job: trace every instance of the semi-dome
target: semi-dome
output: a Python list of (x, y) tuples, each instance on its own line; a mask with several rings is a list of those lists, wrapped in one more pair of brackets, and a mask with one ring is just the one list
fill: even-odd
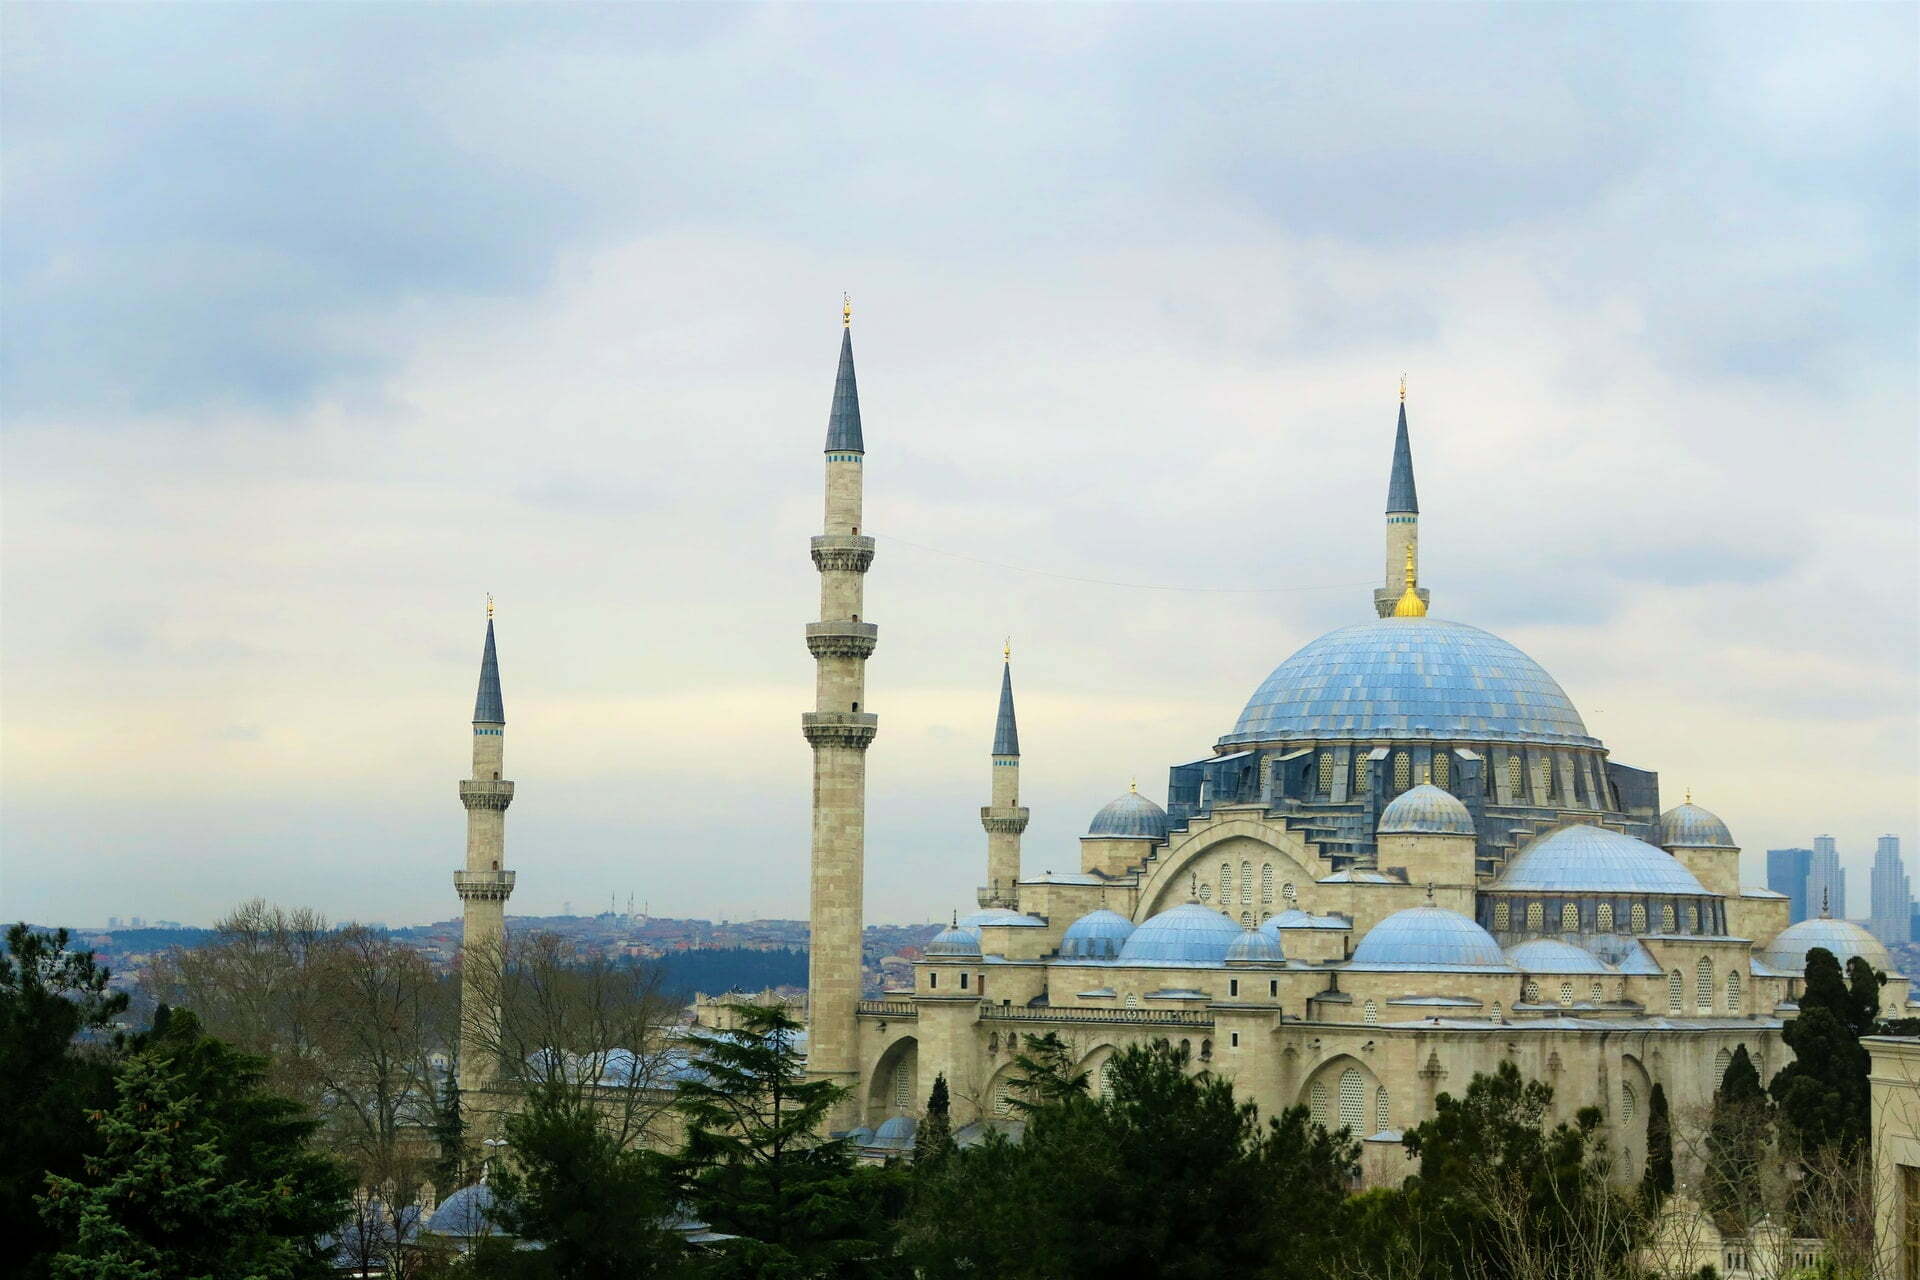
[(1423, 906), (1396, 911), (1372, 927), (1356, 946), (1349, 965), (1359, 968), (1375, 967), (1462, 968), (1509, 968), (1505, 957), (1493, 936), (1467, 916), (1442, 908)]
[(904, 1115), (896, 1115), (885, 1120), (871, 1136), (866, 1145), (905, 1148), (911, 1146), (917, 1129), (917, 1119)]
[(438, 1204), (428, 1223), (427, 1230), (435, 1234), (453, 1237), (472, 1237), (487, 1234), (495, 1230), (489, 1215), (495, 1204), (494, 1194), (490, 1186), (483, 1182), (460, 1188)]
[(1104, 806), (1094, 817), (1087, 832), (1090, 837), (1166, 839), (1169, 828), (1168, 815), (1164, 809), (1146, 796), (1131, 790)]
[(1102, 908), (1086, 914), (1069, 925), (1062, 938), (1059, 950), (1060, 957), (1090, 960), (1111, 960), (1117, 958), (1123, 945), (1134, 930), (1134, 924), (1120, 913)]
[(1491, 887), (1494, 891), (1530, 891), (1560, 893), (1631, 893), (1712, 896), (1684, 865), (1663, 850), (1619, 832), (1582, 824), (1561, 827), (1535, 840), (1510, 861)]
[(1773, 968), (1798, 973), (1805, 971), (1807, 953), (1816, 948), (1826, 949), (1834, 955), (1843, 969), (1853, 956), (1863, 957), (1877, 971), (1892, 972), (1894, 967), (1887, 949), (1867, 930), (1847, 920), (1828, 918), (1812, 918), (1797, 923), (1784, 930), (1769, 943), (1761, 955), (1762, 961)]
[(1429, 783), (1413, 787), (1392, 800), (1382, 812), (1377, 828), (1378, 835), (1419, 834), (1474, 835), (1474, 826), (1471, 815), (1463, 802), (1442, 788)]
[(1467, 625), (1428, 617), (1380, 619), (1336, 630), (1313, 641), (1277, 666), (1250, 698), (1232, 732), (1219, 741), (1225, 744), (1311, 739), (1436, 739), (1542, 743), (1591, 747), (1599, 745), (1558, 683), (1526, 654), (1497, 636)]
[(1284, 961), (1284, 955), (1277, 933), (1269, 933), (1257, 928), (1250, 928), (1242, 931), (1229, 945), (1225, 957), (1226, 964), (1243, 964), (1280, 963)]
[(1737, 848), (1726, 824), (1712, 812), (1689, 801), (1666, 811), (1660, 816), (1658, 843), (1666, 848)]
[(1122, 963), (1158, 963), (1214, 966), (1224, 963), (1229, 946), (1241, 933), (1241, 926), (1218, 911), (1190, 902), (1155, 915), (1134, 929), (1121, 948), (1118, 959)]
[(980, 959), (982, 954), (977, 932), (955, 925), (939, 932), (924, 948), (923, 955), (928, 958), (961, 959)]
[(1595, 955), (1577, 946), (1554, 939), (1534, 939), (1507, 949), (1505, 953), (1510, 964), (1524, 972), (1546, 974), (1603, 974), (1611, 972), (1610, 968)]
[(957, 927), (975, 932), (983, 926), (1044, 927), (1045, 921), (1009, 908), (995, 907), (982, 909), (958, 918)]

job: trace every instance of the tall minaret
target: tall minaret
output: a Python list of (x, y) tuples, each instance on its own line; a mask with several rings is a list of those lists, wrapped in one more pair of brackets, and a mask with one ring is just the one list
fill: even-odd
[[(1405, 405), (1406, 389), (1404, 377), (1400, 385), (1400, 407), (1386, 509), (1385, 571), (1383, 586), (1374, 592), (1376, 611), (1379, 617), (1391, 616), (1405, 590), (1404, 575), (1408, 564), (1413, 564), (1417, 575), (1418, 533), (1418, 505), (1411, 456)], [(1424, 588), (1417, 588), (1416, 593), (1424, 603), (1429, 595)]]
[[(814, 755), (811, 865), (808, 1065), (811, 1076), (851, 1087), (858, 1076), (856, 1013), (861, 990), (864, 836), (865, 753), (877, 731), (877, 716), (865, 710), (864, 670), (877, 642), (877, 627), (862, 620), (863, 580), (874, 556), (874, 539), (861, 535), (864, 448), (850, 336), (850, 305), (843, 305), (843, 338), (825, 445), (825, 529), (811, 544), (812, 558), (821, 575), (821, 620), (806, 627), (807, 644), (817, 663), (816, 710), (802, 715), (802, 728)], [(841, 1113), (829, 1118), (830, 1129), (849, 1126), (855, 1107), (851, 1094)]]
[(1003, 648), (1003, 675), (992, 753), (991, 805), (981, 808), (981, 822), (988, 836), (987, 881), (979, 890), (978, 901), (982, 907), (1018, 907), (1016, 887), (1020, 871), (1020, 838), (1029, 821), (1029, 811), (1019, 805), (1019, 778), (1020, 752), (1010, 674), (1010, 644)]
[(489, 970), (497, 971), (504, 942), (504, 905), (514, 886), (515, 872), (501, 869), (504, 857), (504, 817), (514, 795), (514, 782), (502, 780), (504, 713), (494, 635), (492, 600), (489, 596), (487, 628), (473, 720), (473, 775), (459, 784), (459, 794), (469, 816), (465, 869), (454, 874), (454, 885), (463, 902), (461, 1029), (458, 1080), (463, 1093), (485, 1089), (494, 1081), (497, 1039), (493, 1033), (499, 985), (488, 978)]

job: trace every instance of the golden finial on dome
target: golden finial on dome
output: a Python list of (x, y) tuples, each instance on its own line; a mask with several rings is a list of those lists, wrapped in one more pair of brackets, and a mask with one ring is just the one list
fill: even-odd
[(1010, 661), (1010, 636), (1008, 636), (1003, 645), (1003, 661)]
[(1130, 794), (1137, 794), (1137, 778), (1132, 778), (1129, 785), (1130, 790)]
[(1400, 376), (1399, 385), (1399, 398), (1401, 403), (1404, 404), (1406, 399), (1407, 379), (1404, 373)]
[(490, 592), (486, 594), (486, 612), (488, 620), (491, 621), (494, 616), (494, 600)]
[(1690, 786), (1684, 791), (1684, 803), (1691, 805), (1692, 803), (1692, 795)]
[(1405, 587), (1393, 610), (1393, 617), (1422, 617), (1427, 615), (1427, 607), (1416, 590), (1416, 574), (1413, 548), (1409, 545), (1406, 552), (1405, 565)]
[(843, 327), (850, 327), (851, 307), (850, 294), (843, 291)]

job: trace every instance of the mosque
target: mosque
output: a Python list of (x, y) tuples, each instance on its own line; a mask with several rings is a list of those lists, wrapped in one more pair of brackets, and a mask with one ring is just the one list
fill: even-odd
[[(1403, 386), (1386, 495), (1384, 577), (1368, 617), (1323, 635), (1276, 665), (1206, 756), (1168, 769), (1165, 806), (1131, 789), (1092, 814), (1074, 874), (1025, 875), (1021, 865), (1020, 749), (1010, 663), (1003, 670), (990, 761), (985, 868), (977, 906), (930, 942), (908, 988), (865, 999), (859, 987), (866, 753), (879, 731), (863, 682), (879, 628), (864, 615), (862, 586), (875, 542), (860, 526), (865, 443), (846, 316), (825, 446), (825, 528), (810, 546), (821, 581), (821, 619), (805, 629), (817, 666), (816, 708), (801, 719), (814, 754), (809, 1071), (851, 1088), (837, 1127), (875, 1155), (907, 1146), (935, 1075), (946, 1076), (957, 1128), (1005, 1121), (1021, 1037), (1053, 1032), (1067, 1042), (1097, 1092), (1118, 1049), (1156, 1039), (1174, 1042), (1270, 1115), (1295, 1104), (1363, 1139), (1363, 1171), (1374, 1180), (1404, 1177), (1403, 1131), (1434, 1114), (1435, 1097), (1508, 1060), (1554, 1087), (1557, 1108), (1601, 1107), (1623, 1175), (1638, 1176), (1650, 1089), (1663, 1084), (1677, 1125), (1702, 1115), (1735, 1049), (1743, 1044), (1768, 1079), (1788, 1058), (1780, 1036), (1813, 946), (1892, 970), (1888, 952), (1861, 927), (1822, 917), (1789, 927), (1786, 897), (1739, 884), (1739, 847), (1723, 820), (1689, 800), (1662, 811), (1657, 773), (1615, 761), (1555, 678), (1499, 636), (1432, 615), (1418, 567), (1418, 505)], [(1908, 982), (1890, 971), (1882, 1002), (1902, 1011)]]

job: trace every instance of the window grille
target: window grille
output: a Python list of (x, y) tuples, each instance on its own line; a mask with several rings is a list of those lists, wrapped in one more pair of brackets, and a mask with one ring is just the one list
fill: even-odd
[(1363, 1016), (1363, 1022), (1367, 1025), (1378, 1025), (1378, 1006), (1374, 1000), (1369, 999), (1364, 1003)]
[(1253, 869), (1250, 861), (1242, 861), (1240, 873), (1241, 901), (1243, 905), (1250, 905), (1253, 901)]
[(1354, 756), (1354, 773), (1353, 792), (1357, 795), (1366, 793), (1369, 788), (1369, 774), (1368, 761), (1364, 754)]
[(1637, 1094), (1631, 1085), (1622, 1083), (1622, 1115), (1623, 1123), (1631, 1123), (1635, 1120), (1637, 1112)]
[(1506, 931), (1510, 929), (1511, 917), (1510, 903), (1504, 901), (1500, 901), (1494, 904), (1493, 913), (1494, 927), (1496, 931)]
[(1503, 1021), (1503, 1006), (1501, 1001), (1494, 1001), (1492, 1007), (1492, 1020), (1497, 1023)]
[(1612, 902), (1602, 902), (1597, 905), (1596, 916), (1597, 929), (1603, 933), (1609, 933), (1613, 931), (1614, 925), (1614, 911)]
[(1544, 918), (1543, 904), (1536, 902), (1528, 903), (1526, 917), (1527, 929), (1531, 932), (1538, 932), (1543, 928)]
[(1101, 1064), (1098, 1074), (1100, 1092), (1104, 1096), (1111, 1096), (1114, 1088), (1114, 1059), (1110, 1056)]
[(1389, 1093), (1383, 1086), (1376, 1090), (1375, 1101), (1375, 1122), (1377, 1130), (1386, 1130), (1391, 1128), (1390, 1102)]
[(1727, 974), (1726, 990), (1727, 1010), (1730, 1013), (1739, 1013), (1741, 1008), (1741, 976), (1736, 968)]
[(1538, 1003), (1541, 998), (1541, 990), (1537, 979), (1527, 978), (1523, 985), (1523, 999), (1530, 1003)]
[(1433, 754), (1431, 769), (1433, 783), (1442, 788), (1448, 788), (1451, 782), (1450, 771), (1450, 754), (1443, 750), (1438, 750)]
[(1644, 934), (1647, 930), (1647, 909), (1644, 903), (1634, 903), (1630, 909), (1631, 931), (1636, 934)]
[(1011, 1088), (1008, 1080), (1002, 1080), (996, 1085), (993, 1096), (993, 1111), (996, 1117), (1007, 1117), (1011, 1112)]
[(1560, 1004), (1564, 1006), (1570, 1006), (1574, 999), (1574, 990), (1572, 982), (1563, 980), (1559, 989)]
[(1730, 1050), (1722, 1047), (1716, 1055), (1714, 1063), (1714, 1087), (1717, 1092), (1723, 1085), (1726, 1074), (1731, 1065), (1732, 1055)]
[(1403, 791), (1409, 788), (1411, 784), (1411, 767), (1409, 755), (1405, 751), (1395, 752), (1393, 769), (1395, 791)]
[(904, 1109), (912, 1106), (911, 1074), (908, 1064), (903, 1060), (896, 1064), (893, 1075), (894, 1093), (894, 1101), (897, 1108)]
[(1198, 897), (1203, 902), (1208, 902), (1212, 900), (1213, 896), (1213, 886), (1209, 883), (1201, 883), (1198, 889)]
[(1523, 765), (1519, 756), (1515, 754), (1508, 757), (1507, 764), (1509, 786), (1515, 803), (1525, 803)]
[(1537, 764), (1537, 775), (1538, 801), (1543, 804), (1551, 802), (1553, 795), (1553, 773), (1551, 760), (1543, 758)]
[(1274, 870), (1271, 863), (1262, 864), (1260, 884), (1260, 901), (1263, 905), (1272, 903), (1274, 899)]
[(1333, 788), (1334, 772), (1336, 762), (1332, 751), (1324, 750), (1319, 753), (1317, 761), (1317, 774), (1318, 790), (1324, 794), (1330, 794)]
[(1703, 1011), (1712, 1011), (1715, 981), (1712, 960), (1703, 956), (1698, 962), (1696, 970), (1697, 982), (1696, 998), (1699, 1008)]
[(1224, 904), (1231, 901), (1233, 889), (1232, 869), (1229, 863), (1221, 863), (1219, 877), (1219, 893), (1220, 901)]
[(1294, 902), (1297, 898), (1297, 891), (1296, 887), (1292, 882), (1284, 884), (1282, 891), (1283, 898), (1289, 902)]
[(1596, 979), (1591, 983), (1590, 990), (1590, 1000), (1596, 1004), (1601, 1003), (1603, 999), (1602, 983)]
[(1309, 1094), (1310, 1113), (1314, 1121), (1324, 1127), (1328, 1122), (1327, 1093), (1323, 1080), (1315, 1080), (1310, 1087)]
[(1672, 933), (1677, 931), (1676, 908), (1671, 902), (1662, 905), (1661, 912), (1662, 928), (1664, 932)]
[(1364, 1107), (1365, 1080), (1356, 1068), (1348, 1068), (1341, 1076), (1339, 1088), (1340, 1123), (1356, 1135), (1360, 1134), (1365, 1120)]
[(1139, 1008), (1139, 1000), (1136, 993), (1129, 992), (1124, 998), (1123, 1002), (1123, 1006), (1127, 1008)]
[(1682, 1013), (1684, 993), (1684, 980), (1680, 971), (1675, 970), (1669, 973), (1668, 984), (1668, 994), (1669, 1012), (1675, 1014)]
[(1697, 905), (1690, 905), (1687, 912), (1688, 932), (1698, 933), (1700, 929), (1700, 912)]
[(1562, 905), (1561, 914), (1561, 931), (1571, 932), (1578, 931), (1580, 923), (1578, 905), (1573, 902), (1567, 902)]
[(1240, 917), (1240, 921), (1244, 928), (1251, 928), (1253, 925), (1252, 915), (1250, 911), (1243, 910)]

